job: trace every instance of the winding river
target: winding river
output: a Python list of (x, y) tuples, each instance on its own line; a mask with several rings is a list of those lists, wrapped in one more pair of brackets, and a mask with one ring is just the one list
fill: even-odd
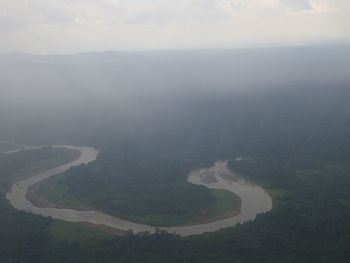
[[(269, 211), (272, 207), (272, 202), (271, 198), (265, 190), (259, 186), (241, 178), (236, 177), (232, 172), (227, 169), (227, 161), (216, 162), (214, 166), (209, 168), (196, 170), (189, 174), (188, 181), (193, 184), (204, 185), (209, 188), (224, 189), (234, 192), (241, 198), (241, 204), (240, 213), (224, 219), (218, 219), (217, 221), (192, 225), (168, 227), (157, 227), (159, 229), (184, 236), (209, 232), (236, 225), (238, 223), (243, 223), (254, 219), (257, 214)], [(72, 222), (87, 222), (98, 225), (103, 225), (114, 228), (124, 230), (132, 230), (133, 233), (148, 232), (152, 233), (156, 231), (155, 227), (129, 221), (115, 217), (109, 215), (98, 211), (85, 211), (72, 209), (56, 208), (35, 207), (26, 197), (27, 192), (30, 187), (47, 178), (63, 172), (73, 166), (94, 161), (98, 155), (98, 151), (89, 147), (82, 147), (67, 145), (57, 145), (53, 147), (62, 147), (80, 151), (81, 155), (74, 161), (49, 170), (45, 172), (23, 180), (14, 184), (6, 195), (6, 197), (14, 208), (40, 215)]]

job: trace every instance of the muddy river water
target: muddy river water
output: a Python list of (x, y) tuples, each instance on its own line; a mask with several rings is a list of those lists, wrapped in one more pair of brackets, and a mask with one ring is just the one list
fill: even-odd
[[(235, 193), (241, 198), (241, 204), (240, 213), (224, 219), (219, 219), (212, 222), (185, 226), (163, 227), (158, 228), (172, 233), (176, 233), (184, 236), (209, 232), (236, 225), (238, 223), (243, 223), (254, 219), (257, 214), (269, 211), (272, 207), (272, 202), (271, 198), (263, 188), (237, 176), (227, 169), (227, 161), (217, 161), (215, 165), (209, 168), (196, 170), (189, 174), (188, 181), (193, 184), (203, 185), (209, 188), (225, 189)], [(26, 197), (27, 192), (30, 187), (47, 178), (63, 172), (73, 166), (94, 161), (98, 155), (98, 151), (90, 147), (82, 147), (67, 145), (55, 146), (56, 147), (63, 147), (80, 151), (82, 155), (76, 160), (71, 162), (49, 170), (45, 172), (23, 180), (14, 184), (6, 195), (6, 197), (14, 208), (40, 215), (72, 222), (87, 222), (99, 225), (99, 224), (118, 229), (125, 230), (132, 230), (133, 233), (148, 232), (154, 233), (155, 227), (129, 221), (115, 217), (109, 215), (98, 211), (85, 211), (72, 209), (56, 208), (35, 207)]]

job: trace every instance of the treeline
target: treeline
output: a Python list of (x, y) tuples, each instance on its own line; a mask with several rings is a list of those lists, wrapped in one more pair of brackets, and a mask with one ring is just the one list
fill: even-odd
[(24, 212), (15, 211), (5, 199), (3, 194), (0, 194), (0, 261), (5, 263), (16, 262), (45, 262), (43, 256), (46, 252), (48, 242), (50, 241), (50, 237), (47, 232), (46, 228), (50, 223), (51, 219), (34, 215)]

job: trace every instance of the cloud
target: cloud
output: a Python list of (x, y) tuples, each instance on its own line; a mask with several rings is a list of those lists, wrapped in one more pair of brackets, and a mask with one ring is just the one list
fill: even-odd
[(281, 2), (282, 3), (287, 5), (294, 10), (305, 10), (312, 9), (312, 7), (309, 0), (280, 0)]
[(117, 2), (119, 10), (122, 10), (116, 18), (122, 23), (139, 24), (149, 23), (162, 24), (170, 23), (175, 21), (184, 20), (201, 21), (228, 19), (229, 14), (219, 6), (224, 1), (220, 0), (180, 0), (171, 2), (162, 0), (150, 0), (146, 1), (142, 0), (121, 0)]
[(292, 43), (323, 39), (350, 38), (349, 26), (350, 20), (350, 0), (179, 0), (175, 1), (155, 0), (10, 0), (0, 1), (0, 52), (13, 51), (40, 52), (73, 52), (95, 50), (118, 49), (138, 49), (179, 48), (213, 46), (257, 45), (263, 43), (276, 43), (281, 42)]
[(38, 24), (53, 24), (70, 21), (74, 18), (74, 14), (70, 12), (68, 7), (56, 1), (49, 1), (32, 0), (30, 1), (12, 0), (10, 1), (2, 1), (0, 4), (0, 21), (1, 29), (6, 30), (16, 30), (33, 25)]

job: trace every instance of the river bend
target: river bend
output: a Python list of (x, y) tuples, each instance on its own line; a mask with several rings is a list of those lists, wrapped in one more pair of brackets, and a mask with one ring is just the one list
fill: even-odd
[[(227, 169), (227, 161), (221, 161), (209, 168), (196, 170), (189, 174), (188, 181), (193, 184), (203, 185), (209, 188), (225, 189), (235, 193), (241, 198), (241, 206), (239, 214), (212, 222), (185, 226), (163, 227), (157, 227), (159, 229), (184, 236), (209, 232), (236, 225), (238, 223), (243, 223), (254, 219), (257, 214), (269, 211), (272, 207), (272, 202), (271, 198), (263, 188), (237, 176)], [(132, 222), (119, 218), (94, 210), (88, 211), (60, 208), (35, 207), (26, 197), (27, 192), (30, 187), (45, 179), (68, 170), (70, 167), (94, 161), (98, 155), (98, 151), (90, 147), (82, 147), (67, 145), (57, 145), (53, 147), (62, 147), (80, 151), (81, 155), (75, 160), (32, 177), (23, 180), (14, 184), (6, 195), (6, 197), (14, 208), (25, 211), (44, 216), (71, 222), (88, 222), (93, 224), (102, 225), (123, 230), (132, 230), (133, 233), (148, 232), (152, 233), (156, 231), (155, 227), (138, 223)]]

